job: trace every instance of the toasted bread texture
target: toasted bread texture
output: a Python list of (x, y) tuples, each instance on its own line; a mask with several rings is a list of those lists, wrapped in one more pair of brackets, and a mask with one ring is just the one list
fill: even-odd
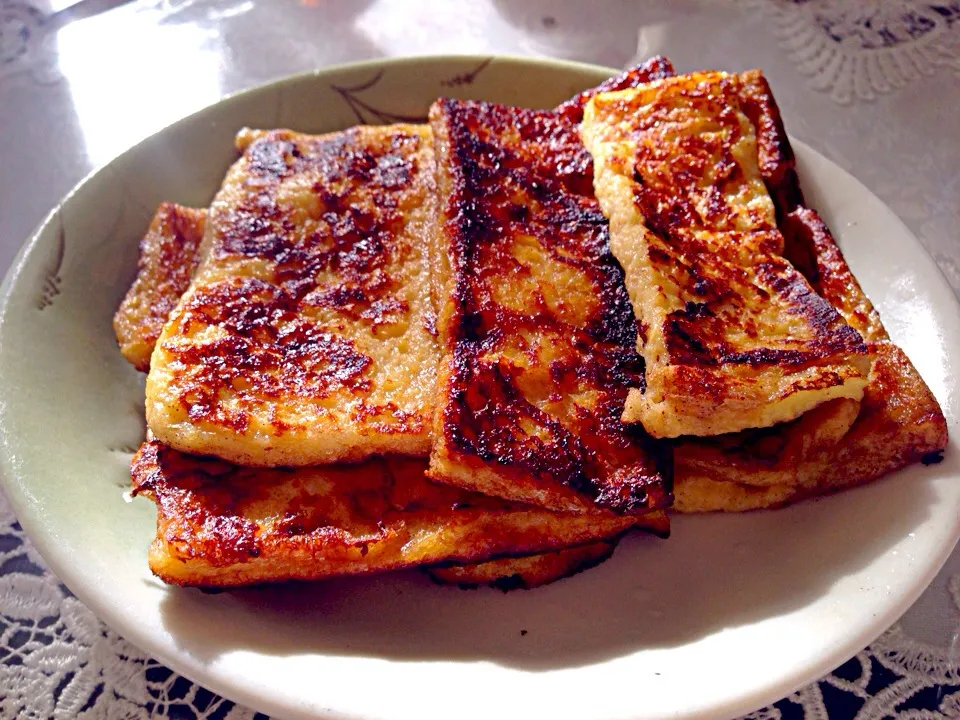
[(611, 557), (616, 547), (617, 539), (612, 539), (570, 548), (518, 558), (504, 558), (473, 564), (457, 564), (430, 567), (425, 570), (433, 580), (440, 584), (455, 585), (465, 589), (473, 589), (483, 586), (499, 589), (505, 592), (518, 589), (533, 589), (590, 569)]
[(642, 384), (642, 361), (635, 348), (636, 327), (620, 268), (609, 251), (607, 224), (592, 193), (591, 162), (572, 123), (555, 113), (441, 98), (431, 109), (443, 219), (434, 269), (441, 354), (438, 397), (429, 474), (436, 481), (564, 512), (600, 507), (619, 513), (641, 514), (669, 504), (670, 494), (655, 448), (643, 432), (619, 422), (627, 386)]
[(200, 258), (200, 248), (206, 222), (206, 210), (193, 209), (170, 203), (162, 203), (158, 208), (146, 234), (140, 243), (137, 275), (115, 315), (113, 323), (120, 350), (124, 357), (140, 371), (147, 372), (154, 347), (170, 314), (189, 285)]
[(756, 135), (759, 172), (774, 204), (778, 223), (789, 213), (805, 204), (796, 169), (795, 156), (787, 135), (780, 111), (768, 82), (760, 70), (754, 69), (738, 74), (741, 85), (739, 96), (742, 111), (753, 125)]
[(437, 355), (429, 295), (427, 254), (435, 229), (434, 166), (429, 130), (421, 126), (360, 127), (326, 136), (308, 136), (287, 131), (241, 132), (237, 142), (244, 155), (230, 170), (209, 212), (200, 266), (156, 343), (147, 384), (146, 418), (154, 437), (184, 452), (213, 455), (248, 466), (299, 466), (363, 458), (377, 453), (426, 454), (429, 450)]
[[(704, 462), (695, 448), (687, 445), (677, 449), (674, 509), (679, 512), (738, 511), (772, 507), (866, 483), (917, 462), (936, 458), (947, 443), (947, 426), (937, 401), (902, 350), (889, 341), (872, 345), (875, 358), (859, 414), (847, 434), (832, 445), (822, 446), (800, 462), (785, 466), (787, 477), (775, 484), (743, 483), (730, 480), (729, 466)], [(748, 471), (740, 479), (753, 479)]]
[(608, 79), (596, 86), (583, 91), (558, 106), (555, 112), (571, 123), (580, 123), (583, 118), (583, 110), (585, 105), (596, 95), (601, 93), (627, 89), (676, 75), (674, 66), (668, 58), (658, 55), (650, 58), (644, 62)]
[[(425, 461), (404, 458), (372, 459), (360, 464), (291, 469), (242, 468), (217, 459), (188, 456), (155, 441), (144, 443), (132, 462), (133, 492), (149, 497), (157, 506), (157, 535), (149, 551), (149, 568), (164, 581), (180, 585), (224, 587), (288, 580), (312, 580), (339, 575), (373, 573), (435, 563), (473, 563), (503, 556), (522, 556), (595, 542), (615, 536), (637, 524), (637, 519), (598, 511), (575, 514), (561, 514), (433, 484), (425, 478)], [(655, 533), (666, 534), (666, 515), (661, 510), (641, 520)]]
[(641, 327), (637, 342), (646, 362), (646, 386), (632, 389), (622, 416), (626, 422), (640, 422), (653, 436), (715, 435), (792, 420), (821, 404), (837, 398), (860, 400), (871, 361), (865, 342), (783, 256), (784, 240), (776, 224), (776, 210), (761, 174), (757, 132), (741, 106), (744, 84), (738, 76), (721, 73), (693, 73), (622, 91), (598, 94), (587, 103), (580, 132), (595, 161), (594, 185), (605, 215), (609, 218), (612, 250), (625, 269), (627, 286)]
[(831, 304), (864, 339), (872, 343), (890, 339), (875, 308), (865, 294), (846, 262), (831, 232), (815, 210), (805, 207), (797, 207), (785, 215), (781, 225), (785, 237), (789, 238), (790, 253), (786, 255), (805, 275), (817, 293)]
[(778, 224), (785, 239), (784, 255), (799, 269), (815, 290), (868, 342), (874, 359), (861, 403), (842, 398), (824, 404), (789, 423), (712, 438), (681, 438), (675, 445), (675, 510), (680, 512), (737, 511), (774, 507), (874, 480), (916, 462), (936, 458), (947, 444), (947, 424), (937, 401), (903, 351), (891, 343), (879, 316), (857, 281), (831, 233), (817, 212), (805, 206), (794, 165), (794, 156), (769, 87), (756, 70), (742, 75), (750, 83), (754, 106), (749, 113), (760, 138), (761, 175), (775, 202)]

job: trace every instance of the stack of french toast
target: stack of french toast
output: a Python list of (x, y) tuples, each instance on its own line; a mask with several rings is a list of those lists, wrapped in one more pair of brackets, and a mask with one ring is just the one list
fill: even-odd
[(170, 584), (220, 587), (424, 567), (440, 583), (532, 588), (606, 559), (622, 534), (635, 528), (667, 538), (670, 514), (771, 508), (869, 481), (915, 462), (935, 460), (947, 442), (946, 424), (939, 405), (905, 354), (892, 343), (825, 224), (803, 198), (790, 145), (768, 83), (759, 71), (676, 74), (668, 60), (656, 57), (549, 111), (440, 98), (425, 125), (360, 126), (318, 137), (285, 130), (242, 130), (235, 141), (240, 154), (208, 210), (162, 204), (141, 244), (138, 274), (113, 321), (121, 352), (146, 374), (147, 439), (132, 461), (133, 490), (157, 503), (157, 534), (148, 554), (151, 571)]

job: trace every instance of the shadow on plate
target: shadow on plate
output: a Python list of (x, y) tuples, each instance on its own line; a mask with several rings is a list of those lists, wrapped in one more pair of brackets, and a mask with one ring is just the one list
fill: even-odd
[(799, 610), (827, 593), (833, 585), (868, 565), (925, 522), (937, 497), (931, 480), (946, 469), (918, 467), (872, 485), (778, 511), (736, 515), (675, 518), (673, 537), (666, 541), (637, 534), (624, 539), (613, 558), (595, 569), (538, 590), (508, 593), (485, 589), (469, 591), (437, 586), (417, 571), (211, 594), (171, 588), (162, 604), (163, 621), (182, 651), (204, 662), (235, 649), (280, 656), (314, 654), (372, 657), (404, 661), (444, 660), (489, 661), (534, 672), (581, 666), (647, 649), (679, 647), (728, 628), (755, 623)]

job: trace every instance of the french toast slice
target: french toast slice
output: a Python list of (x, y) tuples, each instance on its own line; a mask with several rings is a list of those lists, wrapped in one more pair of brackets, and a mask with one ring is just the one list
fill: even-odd
[(154, 347), (170, 314), (189, 285), (200, 259), (200, 250), (206, 219), (206, 210), (189, 208), (170, 203), (163, 203), (158, 208), (146, 234), (140, 243), (137, 275), (114, 317), (113, 326), (122, 355), (141, 372), (148, 372)]
[(619, 513), (641, 514), (670, 504), (670, 491), (660, 467), (660, 452), (641, 429), (624, 426), (619, 419), (628, 386), (643, 383), (642, 361), (635, 348), (636, 327), (620, 268), (609, 251), (607, 225), (592, 191), (590, 158), (579, 140), (575, 125), (556, 113), (441, 98), (431, 109), (443, 219), (433, 270), (441, 354), (433, 446), (428, 475), (435, 481), (559, 511), (580, 511), (597, 506)]
[(236, 142), (243, 155), (230, 169), (209, 211), (200, 264), (190, 285), (164, 327), (151, 359), (146, 404), (147, 423), (156, 438), (184, 452), (212, 455), (246, 466), (299, 466), (358, 459), (379, 453), (424, 455), (429, 451), (437, 353), (429, 291), (427, 248), (433, 246), (436, 221), (433, 156), (428, 127), (397, 125), (384, 127), (360, 127), (319, 137), (285, 131), (241, 131)]
[(372, 573), (447, 562), (472, 563), (502, 556), (522, 556), (600, 541), (638, 525), (660, 534), (666, 534), (667, 520), (663, 510), (638, 519), (596, 511), (573, 514), (562, 514), (434, 484), (425, 479), (426, 462), (407, 458), (371, 459), (359, 464), (290, 469), (242, 468), (215, 458), (202, 458), (183, 454), (156, 441), (145, 442), (131, 463), (134, 493), (146, 496), (157, 504), (157, 535), (148, 553), (150, 569), (165, 582), (179, 585), (225, 587), (288, 580), (312, 580), (339, 575)]
[(499, 589), (505, 592), (517, 589), (533, 589), (579, 573), (596, 566), (611, 557), (619, 539), (611, 539), (580, 546), (518, 558), (502, 558), (474, 564), (454, 564), (424, 568), (432, 580), (440, 584), (455, 585), (465, 589), (474, 589), (483, 586)]
[[(801, 273), (783, 257), (784, 240), (776, 224), (776, 210), (762, 177), (756, 130), (742, 107), (745, 83), (736, 75), (708, 72), (668, 78), (627, 90), (597, 95), (586, 104), (580, 132), (595, 162), (594, 186), (605, 215), (609, 218), (612, 251), (624, 267), (627, 285), (641, 328), (637, 342), (646, 362), (646, 386), (632, 388), (622, 416), (626, 422), (640, 422), (653, 436), (717, 435), (789, 421), (833, 398), (860, 399), (870, 364), (869, 350), (860, 335), (825, 301), (816, 294)], [(789, 167), (789, 158), (779, 158), (781, 167)]]
[(778, 506), (870, 481), (919, 461), (935, 458), (947, 444), (947, 426), (939, 404), (905, 354), (891, 342), (879, 316), (850, 269), (829, 229), (815, 211), (805, 206), (794, 164), (794, 157), (773, 96), (758, 70), (743, 74), (755, 108), (748, 113), (758, 132), (761, 174), (775, 204), (778, 223), (786, 242), (784, 253), (810, 283), (868, 343), (874, 359), (861, 403), (838, 399), (822, 405), (791, 423), (714, 438), (680, 438), (675, 445), (675, 510), (679, 512), (740, 511)]

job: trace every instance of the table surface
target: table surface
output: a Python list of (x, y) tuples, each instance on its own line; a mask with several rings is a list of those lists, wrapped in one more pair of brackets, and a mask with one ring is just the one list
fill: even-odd
[[(901, 217), (931, 253), (956, 292), (960, 293), (960, 125), (960, 3), (901, 0), (672, 0), (574, 2), (570, 0), (280, 0), (257, 2), (250, 0), (0, 0), (0, 268), (6, 270), (23, 240), (67, 191), (89, 172), (163, 126), (234, 91), (302, 70), (362, 59), (416, 54), (499, 53), (548, 56), (620, 67), (659, 52), (668, 55), (682, 72), (711, 66), (731, 70), (762, 67), (776, 93), (790, 132), (857, 176)], [(244, 718), (255, 715), (179, 677), (108, 630), (47, 571), (0, 494), (0, 717), (121, 718), (157, 717)], [(881, 638), (829, 676), (750, 717), (910, 718), (960, 717), (960, 549), (915, 606)]]

